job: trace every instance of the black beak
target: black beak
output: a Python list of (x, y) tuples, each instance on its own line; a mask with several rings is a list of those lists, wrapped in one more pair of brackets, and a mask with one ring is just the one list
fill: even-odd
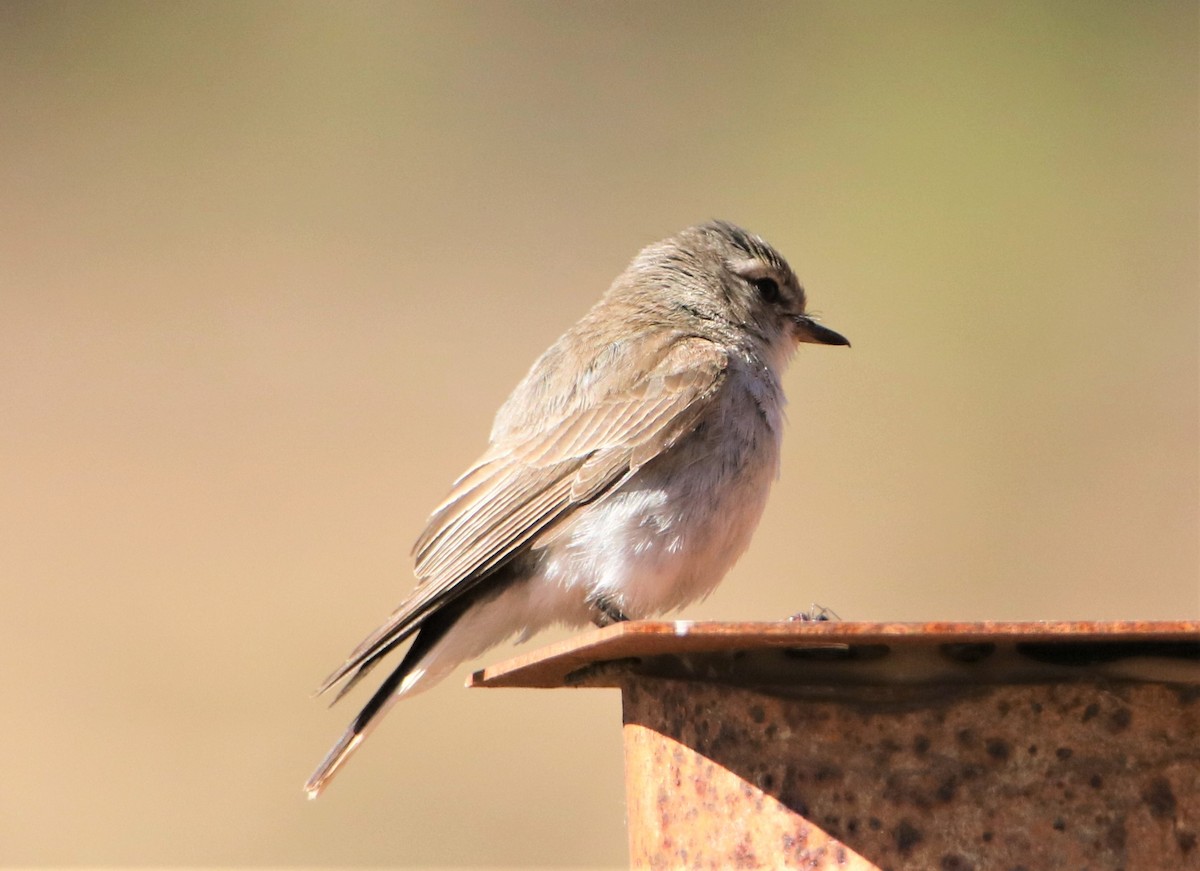
[(802, 315), (794, 317), (797, 339), (801, 342), (834, 345), (850, 346), (849, 340), (837, 332), (816, 322), (810, 317), (806, 315)]

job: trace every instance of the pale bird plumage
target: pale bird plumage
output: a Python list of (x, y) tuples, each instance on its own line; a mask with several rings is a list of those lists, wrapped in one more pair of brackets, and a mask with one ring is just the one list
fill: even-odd
[(845, 339), (807, 316), (805, 293), (785, 260), (764, 241), (727, 222), (710, 222), (644, 248), (594, 307), (539, 358), (497, 414), (487, 450), (455, 483), (414, 545), (416, 588), (384, 624), (362, 642), (319, 688), (322, 693), (342, 682), (339, 698), (400, 643), (415, 636), (409, 649), (305, 785), (310, 797), (315, 797), (397, 699), (433, 685), (462, 662), (513, 636), (526, 637), (555, 623), (575, 626), (664, 613), (708, 595), (748, 545), (777, 472), (783, 419), (782, 370), (798, 343), (849, 344)]

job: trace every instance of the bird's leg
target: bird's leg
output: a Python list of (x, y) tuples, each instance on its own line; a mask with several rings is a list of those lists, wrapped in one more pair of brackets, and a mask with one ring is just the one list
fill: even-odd
[(593, 600), (594, 612), (591, 619), (596, 626), (601, 628), (615, 623), (628, 621), (629, 617), (623, 613), (614, 601), (604, 595)]

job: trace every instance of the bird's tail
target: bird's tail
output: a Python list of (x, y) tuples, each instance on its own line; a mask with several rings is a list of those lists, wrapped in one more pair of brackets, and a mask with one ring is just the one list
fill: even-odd
[[(439, 662), (435, 649), (461, 615), (468, 603), (456, 604), (436, 612), (420, 624), (416, 637), (399, 664), (381, 684), (305, 784), (304, 790), (309, 799), (315, 799), (390, 708), (397, 700), (435, 683), (457, 664), (457, 660)], [(352, 679), (352, 683), (379, 660), (377, 656), (371, 658)]]
[(363, 733), (355, 731), (354, 726), (347, 729), (340, 739), (329, 752), (305, 784), (304, 791), (310, 800), (316, 799), (341, 766), (349, 757), (365, 737)]
[(399, 698), (423, 676), (425, 669), (413, 669), (409, 661), (408, 656), (389, 676), (373, 695), (321, 762), (303, 787), (308, 799), (316, 799), (331, 779), (367, 736), (373, 727)]

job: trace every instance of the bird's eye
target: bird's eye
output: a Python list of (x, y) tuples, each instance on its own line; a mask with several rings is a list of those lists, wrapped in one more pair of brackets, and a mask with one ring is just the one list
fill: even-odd
[(761, 298), (766, 302), (772, 304), (778, 303), (781, 299), (781, 295), (779, 286), (775, 279), (768, 277), (763, 277), (752, 280), (752, 283), (758, 292)]

